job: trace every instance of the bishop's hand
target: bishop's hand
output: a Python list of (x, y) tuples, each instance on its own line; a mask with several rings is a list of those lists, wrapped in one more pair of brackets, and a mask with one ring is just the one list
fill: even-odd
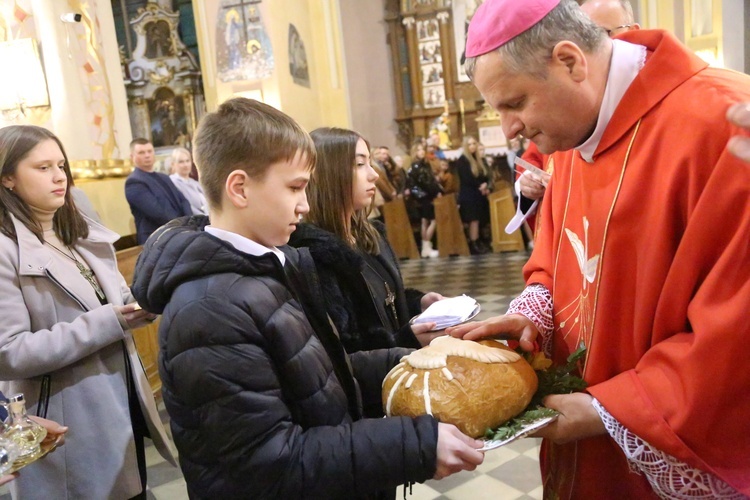
[(467, 323), (446, 329), (446, 333), (455, 337), (467, 340), (478, 340), (486, 338), (505, 339), (513, 339), (518, 340), (522, 349), (526, 351), (534, 351), (534, 343), (539, 332), (531, 320), (520, 314), (507, 314), (493, 317), (483, 321)]

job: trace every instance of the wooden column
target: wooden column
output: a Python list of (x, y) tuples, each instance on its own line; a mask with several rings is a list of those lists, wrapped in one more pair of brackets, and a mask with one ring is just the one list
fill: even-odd
[(450, 105), (455, 105), (455, 92), (454, 85), (455, 81), (454, 74), (454, 66), (451, 55), (452, 54), (453, 40), (449, 23), (450, 17), (448, 10), (437, 13), (437, 18), (439, 21), (439, 26), (441, 45), (441, 52), (443, 71), (444, 89), (446, 102)]
[(413, 97), (413, 109), (422, 109), (421, 80), (421, 75), (419, 75), (419, 63), (418, 44), (415, 31), (415, 19), (412, 15), (404, 18), (402, 22), (406, 29), (406, 33), (409, 57), (410, 74), (410, 78)]

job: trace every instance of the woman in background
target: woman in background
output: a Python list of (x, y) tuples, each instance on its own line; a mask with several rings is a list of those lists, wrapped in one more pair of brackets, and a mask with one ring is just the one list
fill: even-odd
[(53, 420), (70, 429), (64, 452), (55, 453), (24, 468), (22, 475), (10, 485), (14, 498), (145, 498), (146, 472), (143, 436), (151, 436), (164, 458), (176, 465), (131, 335), (130, 330), (148, 324), (156, 316), (138, 309), (118, 269), (112, 244), (120, 236), (78, 213), (69, 188), (72, 181), (68, 162), (59, 139), (46, 129), (34, 126), (10, 126), (0, 130), (0, 295), (3, 299), (0, 318), (0, 388), (6, 394), (24, 393), (29, 413)]
[(183, 194), (189, 203), (192, 211), (194, 215), (208, 215), (206, 200), (202, 188), (199, 182), (190, 177), (192, 166), (192, 158), (190, 153), (186, 148), (178, 147), (172, 151), (171, 171), (170, 178), (175, 187)]
[(489, 220), (489, 205), (487, 197), (489, 193), (487, 172), (482, 158), (477, 155), (478, 143), (472, 136), (463, 136), (463, 153), (456, 163), (456, 169), (458, 174), (460, 186), (458, 196), (459, 209), (462, 221), (469, 226), (469, 248), (472, 254), (486, 253), (488, 249), (483, 245), (479, 238), (480, 232), (480, 225), (486, 224)]
[(426, 158), (425, 148), (421, 142), (415, 142), (411, 149), (412, 163), (407, 175), (407, 185), (412, 197), (417, 201), (419, 209), (421, 222), (421, 237), (422, 243), (421, 256), (429, 258), (438, 257), (438, 251), (433, 249), (432, 240), (436, 227), (435, 214), (433, 200), (437, 197), (442, 195), (442, 191), (432, 167)]
[(413, 289), (405, 289), (395, 255), (385, 236), (383, 224), (367, 220), (367, 212), (375, 192), (378, 175), (371, 165), (368, 144), (359, 134), (350, 130), (335, 128), (320, 128), (311, 133), (318, 155), (315, 171), (307, 189), (310, 208), (305, 223), (300, 223), (290, 239), (290, 245), (297, 247), (308, 247), (315, 262), (324, 292), (328, 312), (340, 334), (342, 342), (348, 352), (400, 346), (417, 348), (428, 343), (435, 336), (429, 331), (435, 324), (409, 325), (409, 319), (444, 297), (434, 292), (425, 294)]

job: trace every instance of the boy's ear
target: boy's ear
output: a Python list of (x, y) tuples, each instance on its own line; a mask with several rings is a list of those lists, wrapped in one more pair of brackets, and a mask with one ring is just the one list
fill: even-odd
[(248, 190), (250, 179), (246, 172), (238, 169), (233, 171), (229, 174), (225, 183), (225, 194), (234, 207), (239, 208), (247, 208), (249, 201)]

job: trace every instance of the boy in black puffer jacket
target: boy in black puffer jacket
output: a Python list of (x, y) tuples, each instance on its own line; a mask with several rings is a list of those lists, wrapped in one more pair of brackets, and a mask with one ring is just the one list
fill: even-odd
[(290, 118), (268, 105), (237, 97), (204, 118), (195, 138), (195, 157), (210, 209), (210, 222), (203, 216), (178, 219), (157, 230), (146, 243), (137, 267), (132, 290), (143, 308), (163, 315), (159, 333), (159, 365), (164, 397), (190, 498), (393, 498), (396, 485), (473, 469), (482, 462), (481, 443), (460, 433), (453, 425), (438, 423), (429, 415), (416, 418), (364, 418), (361, 408), (379, 400), (382, 378), (408, 350), (398, 349), (363, 352), (348, 357), (326, 315), (310, 254), (285, 246), (301, 215), (308, 211), (305, 189), (315, 162), (315, 151), (309, 136)]

